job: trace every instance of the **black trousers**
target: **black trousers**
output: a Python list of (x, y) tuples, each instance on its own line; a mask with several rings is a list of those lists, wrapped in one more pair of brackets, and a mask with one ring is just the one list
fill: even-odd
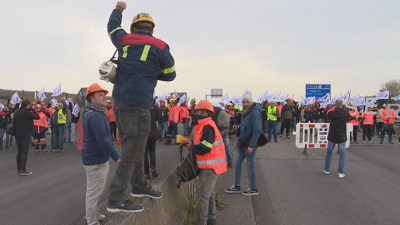
[(18, 151), (16, 159), (17, 163), (17, 171), (27, 172), (26, 171), (26, 165), (28, 156), (28, 152), (30, 147), (30, 137), (26, 137), (18, 140), (16, 140)]
[(115, 141), (117, 138), (117, 131), (116, 133), (117, 126), (115, 121), (113, 122), (109, 122), (111, 130), (111, 134)]
[[(144, 158), (144, 173), (147, 175), (149, 175), (149, 168), (153, 169), (152, 170), (156, 169), (156, 152), (155, 154), (156, 146), (156, 141), (152, 141), (148, 139), (147, 141)], [(149, 157), (150, 159), (150, 165), (149, 162)]]
[(368, 139), (368, 141), (371, 141), (372, 130), (372, 126), (374, 125), (365, 125), (364, 123), (363, 128), (363, 140), (365, 140), (366, 135)]
[(286, 127), (286, 136), (289, 136), (290, 131), (291, 127), (291, 119), (283, 119), (282, 121), (281, 132), (279, 133), (283, 134), (283, 132), (285, 129)]
[(354, 139), (353, 140), (353, 141), (357, 141), (357, 137), (358, 127), (360, 126), (353, 126), (353, 129), (352, 136), (350, 136), (350, 140)]

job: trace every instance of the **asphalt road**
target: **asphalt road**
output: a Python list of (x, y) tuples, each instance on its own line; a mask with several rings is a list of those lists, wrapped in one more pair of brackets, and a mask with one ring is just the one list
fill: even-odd
[[(227, 199), (228, 205), (226, 209), (219, 213), (219, 224), (246, 224), (342, 224), (400, 224), (400, 176), (400, 147), (396, 140), (395, 144), (354, 145), (347, 149), (347, 160), (345, 168), (346, 177), (342, 179), (337, 178), (338, 155), (334, 153), (330, 175), (323, 175), (325, 149), (308, 149), (308, 156), (302, 155), (302, 149), (295, 148), (293, 139), (280, 138), (278, 143), (270, 143), (259, 149), (257, 156), (257, 173), (260, 196), (228, 196), (222, 192), (222, 198)], [(35, 153), (32, 147), (29, 153), (27, 168), (34, 175), (25, 177), (16, 175), (16, 146), (0, 151), (0, 224), (14, 225), (57, 224), (76, 224), (84, 218), (85, 213), (84, 204), (86, 185), (86, 178), (80, 155), (73, 146), (67, 144), (64, 153)], [(234, 170), (230, 169), (220, 180), (221, 189), (229, 187), (233, 182)], [(158, 160), (162, 167), (163, 160), (168, 153), (167, 148), (175, 148), (170, 146), (158, 145)], [(115, 163), (111, 162), (110, 182), (116, 168)], [(248, 175), (244, 174), (242, 184), (244, 190), (248, 187), (245, 183)], [(106, 192), (101, 201), (105, 200), (108, 194)], [(373, 142), (379, 143), (376, 137)]]
[(337, 177), (338, 162), (339, 156), (335, 152), (332, 161), (330, 175), (326, 175), (321, 172), (324, 168), (326, 149), (308, 149), (308, 156), (302, 154), (303, 149), (296, 149), (294, 145), (294, 137), (290, 140), (281, 137), (278, 143), (270, 143), (264, 148), (259, 150), (256, 160), (260, 195), (252, 197), (256, 224), (297, 224), (318, 225), (322, 224), (329, 225), (344, 224), (355, 225), (378, 224), (400, 224), (400, 163), (400, 147), (395, 136), (395, 145), (384, 144), (380, 146), (378, 139), (374, 138), (375, 145), (352, 145), (346, 152), (345, 178), (341, 179)]

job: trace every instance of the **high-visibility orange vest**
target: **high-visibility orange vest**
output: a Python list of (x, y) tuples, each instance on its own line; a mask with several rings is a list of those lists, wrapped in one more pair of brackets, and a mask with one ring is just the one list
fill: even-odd
[(170, 109), (168, 121), (168, 126), (170, 126), (170, 122), (173, 121), (171, 122), (178, 123), (179, 121), (179, 113), (180, 113), (179, 109), (176, 105), (170, 108)]
[(373, 125), (374, 123), (374, 118), (373, 120), (374, 114), (369, 114), (371, 113), (366, 114), (366, 112), (363, 112), (363, 125)]
[(37, 120), (33, 120), (35, 128), (37, 127), (37, 133), (40, 133), (40, 127), (48, 128), (47, 118), (45, 114), (42, 112), (37, 112), (40, 118)]
[[(359, 112), (357, 110), (357, 114), (355, 115), (356, 119), (354, 121), (354, 119), (349, 121), (349, 123), (353, 125), (354, 126), (359, 126), (359, 121), (357, 120), (360, 116)], [(352, 114), (356, 111), (352, 110), (348, 112), (350, 113), (348, 114)]]
[(190, 116), (189, 114), (188, 107), (186, 106), (182, 106), (184, 107), (180, 107), (180, 122), (183, 123), (183, 119), (187, 119), (191, 117)]
[(230, 117), (234, 117), (236, 113), (237, 112), (233, 109), (225, 109), (225, 110), (228, 114)]
[[(396, 118), (396, 114), (395, 112), (391, 112), (389, 117), (388, 115), (388, 108), (386, 108), (386, 109), (382, 111), (381, 116), (381, 117), (384, 121), (384, 124), (393, 124), (394, 122), (394, 118)], [(387, 120), (389, 118), (389, 123)]]
[(107, 118), (109, 121), (110, 122), (115, 122), (115, 118), (114, 109), (113, 107), (110, 109), (106, 109), (106, 114)]
[[(198, 121), (199, 125), (196, 126), (196, 132), (194, 136), (194, 144), (199, 144), (201, 143), (207, 146), (211, 147), (211, 151), (203, 155), (196, 155), (196, 159), (199, 169), (213, 169), (217, 175), (221, 174), (227, 171), (227, 167), (225, 147), (222, 137), (215, 123), (210, 116), (209, 118), (203, 119)], [(205, 141), (201, 141), (203, 130), (206, 125), (211, 126), (214, 130), (215, 135), (215, 139), (214, 143), (209, 143)]]
[(279, 116), (277, 116), (278, 118), (281, 117), (282, 111), (283, 106), (281, 105), (277, 106), (277, 107), (279, 111)]
[(51, 108), (49, 110), (50, 117), (52, 117), (53, 113), (54, 113), (55, 109)]

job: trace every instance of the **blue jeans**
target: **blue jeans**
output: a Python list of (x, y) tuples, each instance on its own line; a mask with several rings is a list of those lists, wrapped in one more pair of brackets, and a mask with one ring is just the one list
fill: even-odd
[(60, 126), (53, 127), (52, 132), (53, 130), (53, 137), (52, 135), (53, 141), (53, 149), (57, 149), (59, 146), (62, 150), (64, 146), (64, 130), (65, 126), (63, 125), (58, 125)]
[[(339, 162), (338, 174), (339, 173), (344, 173), (344, 168), (346, 160), (345, 155), (345, 146), (346, 142), (341, 142), (343, 143), (338, 143), (338, 148), (340, 157)], [(327, 152), (325, 162), (325, 171), (330, 171), (330, 167), (332, 155), (333, 150), (336, 143), (335, 143), (328, 141)]]
[(274, 136), (274, 140), (277, 141), (277, 121), (269, 120), (268, 121), (268, 127), (267, 125), (268, 131), (268, 140), (271, 140), (271, 135), (272, 135), (271, 131), (273, 130)]
[(294, 130), (296, 130), (297, 118), (298, 117), (294, 116), (292, 117), (291, 126), (291, 132)]
[(169, 143), (170, 145), (171, 141), (171, 137), (174, 136), (178, 135), (179, 134), (178, 131), (178, 124), (173, 124), (172, 121), (169, 127), (168, 126), (167, 135), (167, 143)]
[(5, 133), (6, 137), (6, 146), (7, 146), (9, 145), (10, 135), (4, 131), (6, 131), (6, 129), (4, 128), (0, 128), (0, 146), (3, 146), (3, 138)]
[[(71, 141), (71, 123), (66, 123), (65, 126), (64, 132), (63, 136), (64, 140), (69, 141)], [(68, 135), (68, 140), (67, 138)]]
[(189, 132), (189, 128), (188, 123), (183, 123), (184, 130), (184, 134), (190, 133)]
[(247, 158), (247, 163), (249, 168), (251, 180), (251, 188), (253, 189), (257, 189), (256, 167), (255, 163), (255, 159), (257, 151), (257, 148), (253, 148), (253, 152), (248, 154), (247, 149), (241, 149), (238, 147), (236, 159), (235, 164), (235, 186), (240, 187), (241, 179), (242, 167), (242, 163), (245, 158)]
[(164, 131), (166, 135), (168, 127), (167, 124), (167, 122), (158, 122), (158, 127), (161, 134), (161, 139), (159, 140), (163, 140), (164, 138)]
[(233, 155), (229, 142), (229, 136), (228, 129), (224, 130), (223, 130), (220, 132), (222, 136), (225, 146), (226, 155), (228, 160), (228, 164), (229, 163), (233, 161)]

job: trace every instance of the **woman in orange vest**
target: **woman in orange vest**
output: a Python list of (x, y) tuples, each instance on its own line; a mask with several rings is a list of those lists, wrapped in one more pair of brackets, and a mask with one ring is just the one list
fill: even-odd
[(189, 134), (188, 124), (190, 116), (188, 109), (187, 102), (185, 102), (184, 101), (183, 106), (180, 107), (180, 123), (183, 123), (184, 129), (184, 136), (188, 136)]
[(178, 127), (180, 111), (179, 106), (176, 105), (177, 102), (176, 99), (171, 99), (169, 102), (169, 106), (170, 108), (168, 121), (167, 140), (166, 145), (170, 145), (171, 143), (172, 132), (174, 132), (175, 135), (178, 135)]
[(51, 117), (50, 116), (47, 112), (43, 112), (40, 104), (36, 104), (36, 110), (40, 118), (37, 120), (33, 120), (34, 124), (33, 141), (35, 152), (39, 152), (39, 142), (40, 140), (41, 147), (43, 152), (47, 152), (46, 147), (46, 133), (48, 129), (48, 127), (47, 116)]
[(117, 136), (116, 130), (117, 126), (116, 126), (114, 110), (114, 107), (111, 106), (111, 101), (109, 100), (107, 100), (106, 112), (106, 116), (109, 122), (111, 130), (111, 135), (114, 139), (114, 141), (117, 139), (116, 134)]
[[(365, 139), (367, 135), (368, 140), (368, 144), (373, 144), (372, 140), (371, 142), (372, 129), (374, 122), (374, 114), (372, 114), (372, 109), (371, 107), (368, 107), (368, 110), (362, 113), (362, 117), (363, 123), (362, 127), (363, 129), (363, 144), (365, 144)], [(369, 113), (370, 111), (371, 113)]]
[(214, 190), (218, 175), (227, 171), (227, 167), (225, 147), (222, 137), (215, 123), (210, 116), (214, 113), (214, 108), (210, 102), (203, 100), (197, 104), (192, 118), (196, 126), (194, 137), (194, 144), (190, 142), (184, 146), (195, 154), (197, 163), (200, 170), (199, 181), (200, 186), (197, 191), (199, 213), (196, 224), (216, 224), (216, 207)]

